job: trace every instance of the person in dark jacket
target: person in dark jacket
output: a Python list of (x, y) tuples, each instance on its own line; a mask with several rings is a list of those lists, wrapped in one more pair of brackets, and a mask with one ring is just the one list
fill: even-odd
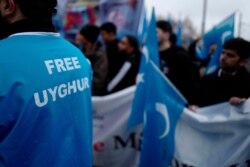
[(228, 101), (232, 104), (237, 105), (242, 104), (250, 95), (250, 75), (247, 71), (245, 67), (248, 61), (250, 54), (250, 43), (242, 38), (236, 38), (229, 40), (224, 44), (222, 53), (220, 59), (220, 69), (217, 71), (207, 76), (202, 79), (197, 91), (198, 95), (197, 96), (197, 105), (201, 107), (223, 102), (227, 102)]
[(114, 78), (109, 82), (107, 89), (109, 93), (112, 93), (121, 90), (130, 86), (135, 85), (136, 81), (136, 78), (139, 68), (140, 55), (139, 46), (137, 39), (134, 36), (128, 35), (124, 37), (123, 37), (121, 41), (119, 42), (118, 47), (119, 50), (118, 55), (122, 60), (123, 63), (120, 66), (119, 70), (116, 74)]
[(76, 36), (76, 44), (83, 47), (81, 47), (85, 55), (91, 63), (91, 64), (93, 71), (92, 91), (92, 95), (97, 96), (105, 95), (106, 93), (107, 82), (108, 66), (108, 61), (105, 49), (102, 45), (98, 40), (99, 34), (100, 31), (98, 27), (94, 25), (85, 25)]
[(159, 47), (160, 63), (162, 72), (167, 76), (170, 80), (191, 104), (193, 102), (195, 98), (194, 94), (199, 79), (199, 75), (198, 68), (191, 60), (187, 52), (184, 48), (176, 46), (176, 38), (175, 34), (173, 34), (171, 25), (170, 23), (166, 21), (161, 20), (157, 22), (157, 34)]
[(118, 54), (118, 45), (119, 41), (116, 36), (117, 30), (116, 25), (111, 22), (105, 22), (107, 23), (102, 24), (100, 28), (100, 33), (106, 48), (106, 51), (109, 64), (108, 76), (107, 76), (109, 81), (110, 81), (114, 78), (116, 74), (119, 70), (122, 61), (119, 55)]

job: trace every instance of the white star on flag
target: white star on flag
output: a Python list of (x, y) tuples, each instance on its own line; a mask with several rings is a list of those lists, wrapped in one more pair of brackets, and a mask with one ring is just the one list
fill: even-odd
[(144, 73), (140, 73), (137, 75), (136, 82), (137, 84), (144, 83)]

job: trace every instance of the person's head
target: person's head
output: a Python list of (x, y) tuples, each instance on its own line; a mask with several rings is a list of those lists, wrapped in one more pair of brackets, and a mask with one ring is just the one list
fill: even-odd
[(250, 55), (250, 42), (247, 41), (241, 38), (234, 38), (225, 42), (224, 46), (223, 44), (223, 50), (220, 59), (220, 65), (221, 69), (225, 71), (232, 72), (236, 70), (240, 67), (241, 67), (245, 66), (247, 62)]
[(138, 41), (134, 36), (128, 35), (124, 37), (123, 37), (118, 44), (118, 48), (119, 52), (120, 52), (131, 55), (136, 54), (137, 54), (137, 53), (139, 50), (139, 46)]
[(12, 23), (18, 21), (22, 19), (27, 19), (25, 18), (31, 19), (40, 20), (38, 19), (47, 20), (52, 20), (52, 16), (56, 13), (57, 0), (0, 0), (0, 12), (1, 18), (5, 18), (3, 19), (8, 23)]
[(116, 39), (117, 28), (116, 28), (115, 24), (111, 23), (112, 22), (108, 22), (103, 24), (102, 24), (100, 28), (100, 33), (105, 43), (106, 41), (106, 43), (112, 41)]
[(172, 28), (171, 24), (168, 21), (160, 20), (158, 21), (157, 22), (157, 33), (158, 43), (160, 44), (166, 42), (171, 42)]
[(99, 34), (99, 28), (97, 26), (93, 25), (87, 25), (83, 27), (82, 27), (80, 31), (77, 34), (75, 39), (75, 43), (79, 46), (84, 46), (86, 47), (91, 46), (98, 40)]
[(52, 17), (56, 12), (57, 0), (0, 0), (0, 38), (4, 38), (5, 34), (8, 29), (8, 25), (13, 23), (24, 19), (28, 19), (51, 22), (52, 24)]

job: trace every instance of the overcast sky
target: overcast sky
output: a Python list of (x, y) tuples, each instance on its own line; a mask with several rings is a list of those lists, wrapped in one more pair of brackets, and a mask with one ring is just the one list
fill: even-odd
[[(235, 11), (240, 11), (242, 14), (242, 26), (241, 31), (242, 35), (249, 39), (250, 39), (250, 0), (207, 0), (206, 30), (210, 29)], [(156, 10), (156, 14), (166, 17), (170, 14), (177, 18), (182, 18), (189, 17), (193, 22), (195, 27), (199, 32), (201, 31), (202, 15), (203, 4), (204, 0), (146, 0), (146, 7), (147, 11), (151, 10), (152, 6), (154, 6)]]

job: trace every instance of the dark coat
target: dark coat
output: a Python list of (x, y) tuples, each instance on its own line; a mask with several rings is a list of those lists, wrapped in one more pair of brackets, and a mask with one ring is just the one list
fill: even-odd
[(231, 97), (249, 98), (250, 94), (250, 75), (246, 70), (245, 68), (241, 68), (234, 74), (236, 75), (226, 75), (219, 72), (218, 71), (206, 76), (202, 79), (197, 91), (197, 105), (201, 106), (205, 106), (223, 102), (225, 102), (229, 101)]
[[(109, 82), (108, 91), (110, 93), (116, 92), (123, 89), (136, 84), (136, 77), (139, 70), (140, 53), (132, 55), (129, 55), (120, 53), (119, 56), (120, 56), (123, 63), (121, 64), (119, 69), (118, 71), (112, 80)], [(115, 79), (118, 82), (114, 82)], [(110, 85), (114, 85), (112, 86), (110, 88)], [(111, 84), (112, 83), (114, 84)]]
[(109, 42), (106, 44), (106, 51), (109, 64), (108, 75), (108, 79), (109, 81), (113, 79), (113, 78), (118, 72), (120, 68), (120, 67), (122, 64), (123, 63), (120, 56), (119, 57), (118, 49), (118, 45), (119, 41), (117, 38), (116, 40)]
[(91, 63), (92, 68), (93, 72), (92, 91), (92, 95), (105, 95), (106, 93), (107, 80), (108, 68), (108, 61), (106, 53), (104, 47), (98, 42), (93, 48), (91, 52), (85, 54)]
[(183, 48), (174, 46), (166, 50), (160, 52), (160, 59), (161, 69), (163, 72), (177, 88), (191, 104), (193, 102), (195, 98), (194, 93), (196, 89), (198, 81), (199, 81), (199, 76), (198, 67), (193, 63), (188, 55), (188, 54)]

